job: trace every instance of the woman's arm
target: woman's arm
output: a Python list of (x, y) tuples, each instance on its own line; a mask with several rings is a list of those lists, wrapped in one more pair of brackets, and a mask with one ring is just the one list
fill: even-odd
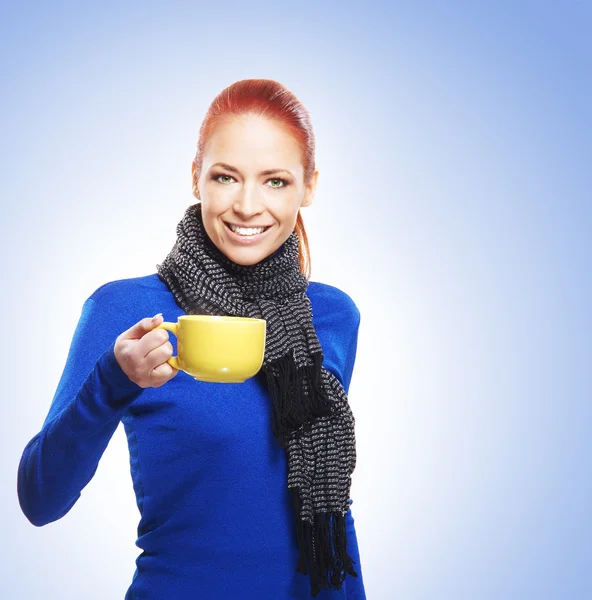
[(113, 323), (107, 323), (107, 317), (102, 317), (97, 303), (89, 297), (84, 304), (71, 344), (65, 367), (47, 417), (40, 432), (35, 435), (25, 447), (18, 467), (17, 488), (20, 507), (27, 518), (34, 526), (41, 526), (60, 519), (71, 509), (96, 471), (99, 461), (116, 429), (126, 408), (144, 389), (129, 379), (119, 366), (113, 353), (115, 341), (107, 332), (113, 332)]
[[(346, 596), (347, 600), (366, 600), (362, 571), (356, 533), (354, 524), (354, 520), (350, 508), (346, 514), (347, 553), (354, 562), (353, 566), (359, 577), (355, 578), (348, 574), (346, 577)], [(350, 506), (354, 501), (350, 499)]]
[[(347, 600), (366, 600), (359, 549), (353, 516), (350, 508), (346, 514), (347, 551), (349, 555), (354, 561), (354, 569), (358, 574), (357, 579), (347, 574), (346, 581), (346, 596)], [(350, 335), (345, 345), (344, 380), (344, 389), (349, 395), (349, 390), (356, 358), (359, 329), (361, 318), (360, 312), (351, 298), (349, 298), (350, 312), (351, 316), (350, 320), (351, 324)], [(350, 506), (354, 503), (350, 498)]]

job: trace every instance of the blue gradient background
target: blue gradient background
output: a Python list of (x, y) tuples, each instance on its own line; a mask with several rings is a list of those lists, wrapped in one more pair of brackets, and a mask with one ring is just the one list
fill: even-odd
[(132, 2), (72, 3), (3, 2), (0, 9), (1, 201), (3, 420), (1, 467), (3, 539), (0, 596), (4, 599), (122, 599), (135, 570), (137, 514), (123, 425), (117, 430), (92, 480), (67, 516), (42, 528), (34, 528), (19, 510), (15, 474), (24, 445), (39, 431), (55, 392), (84, 299), (106, 281), (152, 273), (175, 241), (175, 229), (191, 197), (190, 168), (201, 121), (213, 96), (235, 80), (253, 77), (277, 79), (293, 90), (310, 110), (316, 134), (319, 185), (313, 206), (302, 210), (312, 243), (313, 279), (341, 287), (353, 297), (362, 314), (357, 360), (349, 398), (356, 418), (358, 461), (351, 494), (369, 600), (584, 600), (592, 597), (591, 228), (592, 7), (589, 2), (518, 1), (511, 2), (267, 3)]

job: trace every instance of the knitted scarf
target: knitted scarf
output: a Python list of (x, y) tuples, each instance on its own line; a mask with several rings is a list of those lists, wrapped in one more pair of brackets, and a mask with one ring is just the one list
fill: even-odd
[(308, 279), (300, 271), (298, 255), (298, 238), (295, 230), (277, 252), (254, 265), (240, 265), (232, 261), (215, 246), (203, 227), (201, 206), (199, 202), (188, 207), (177, 227), (177, 239), (172, 249), (157, 269), (158, 276), (164, 281), (187, 314), (203, 314), (241, 316), (266, 319), (266, 339), (264, 359), (260, 373), (266, 384), (271, 404), (271, 425), (276, 442), (286, 451), (288, 464), (288, 486), (296, 520), (299, 554), (296, 571), (309, 576), (312, 597), (317, 595), (322, 588), (340, 589), (347, 573), (354, 577), (358, 576), (346, 551), (345, 515), (349, 507), (351, 478), (356, 462), (354, 420), (345, 391), (336, 377), (322, 366), (323, 354), (312, 321), (312, 308), (306, 293)]

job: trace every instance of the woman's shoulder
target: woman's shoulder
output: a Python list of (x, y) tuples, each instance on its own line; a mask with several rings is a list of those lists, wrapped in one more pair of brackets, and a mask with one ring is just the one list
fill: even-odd
[(133, 299), (136, 295), (141, 295), (144, 297), (151, 292), (167, 291), (166, 284), (159, 278), (157, 272), (146, 275), (109, 281), (102, 284), (93, 291), (89, 298), (96, 302), (102, 303), (107, 302), (113, 299), (129, 298)]
[(162, 312), (166, 320), (172, 318), (173, 311), (177, 308), (165, 283), (159, 278), (157, 273), (147, 275), (108, 281), (98, 286), (90, 295), (85, 303), (93, 318), (101, 322), (111, 322), (116, 329), (122, 330), (127, 328), (144, 317), (151, 317), (158, 312)]
[(350, 294), (338, 287), (329, 284), (316, 281), (310, 281), (308, 285), (308, 295), (314, 310), (319, 308), (324, 312), (328, 312), (333, 316), (346, 317), (349, 321), (353, 321), (359, 324), (360, 316), (360, 312), (358, 307)]

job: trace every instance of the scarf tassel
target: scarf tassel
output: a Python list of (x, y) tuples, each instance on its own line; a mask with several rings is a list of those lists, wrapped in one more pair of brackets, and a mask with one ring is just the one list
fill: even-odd
[(344, 515), (334, 512), (314, 513), (314, 523), (301, 519), (300, 514), (301, 505), (298, 490), (291, 487), (293, 505), (297, 518), (297, 529), (299, 549), (299, 555), (296, 570), (305, 575), (309, 574), (312, 596), (316, 597), (322, 589), (340, 589), (347, 574), (357, 578), (358, 575), (353, 566), (355, 561), (348, 555), (346, 549), (347, 541)]
[(292, 434), (303, 426), (307, 431), (314, 420), (320, 417), (331, 416), (331, 405), (322, 384), (321, 373), (323, 357), (321, 353), (317, 353), (312, 356), (313, 364), (297, 367), (292, 357), (287, 354), (264, 366), (263, 370), (266, 376), (268, 390), (271, 398), (272, 416), (272, 429), (282, 448), (286, 449), (288, 441)]

